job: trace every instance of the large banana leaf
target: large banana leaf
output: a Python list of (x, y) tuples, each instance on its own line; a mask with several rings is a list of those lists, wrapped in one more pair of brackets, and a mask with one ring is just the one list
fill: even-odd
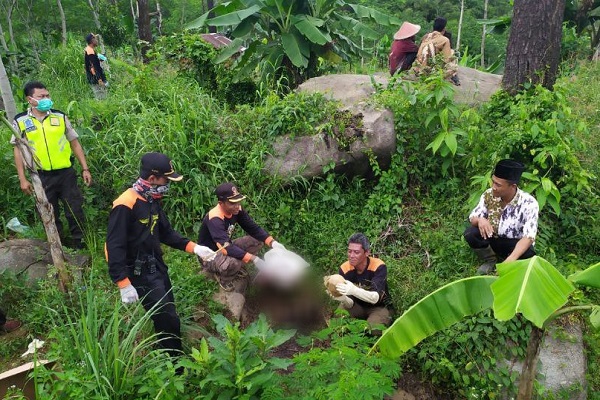
[(585, 270), (576, 272), (568, 277), (570, 281), (580, 285), (584, 285), (589, 286), (596, 288), (600, 288), (600, 263), (591, 266)]
[(323, 33), (318, 27), (319, 26), (315, 24), (315, 20), (318, 24), (318, 20), (315, 18), (308, 18), (308, 16), (302, 15), (303, 16), (292, 17), (292, 21), (297, 29), (301, 33), (309, 40), (313, 43), (316, 43), (322, 45), (331, 41), (331, 37), (327, 33)]
[(283, 50), (295, 66), (300, 67), (306, 68), (308, 65), (308, 59), (305, 55), (309, 50), (307, 45), (301, 36), (293, 33), (283, 33), (281, 36), (283, 46)]
[(537, 327), (542, 328), (547, 318), (564, 305), (568, 301), (568, 297), (575, 288), (561, 273), (546, 260), (537, 256), (528, 259), (506, 262), (497, 265), (499, 279), (490, 286), (494, 296), (494, 302), (493, 306), (495, 318), (502, 321), (510, 320), (518, 312), (522, 313), (525, 318), (534, 323)]
[(479, 312), (492, 306), (493, 302), (493, 297), (490, 286), (497, 278), (492, 276), (477, 276), (456, 281), (444, 286), (425, 297), (411, 307), (390, 326), (372, 348), (379, 348), (382, 354), (391, 358), (396, 358), (429, 336), (452, 325), (465, 317)]

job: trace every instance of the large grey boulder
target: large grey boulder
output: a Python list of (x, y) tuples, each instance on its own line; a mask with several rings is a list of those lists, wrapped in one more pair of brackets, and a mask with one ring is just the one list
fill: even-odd
[[(6, 270), (10, 271), (16, 275), (25, 275), (29, 281), (35, 281), (41, 279), (45, 279), (48, 275), (48, 267), (53, 265), (53, 263), (48, 242), (38, 239), (12, 239), (0, 243), (0, 274)], [(65, 254), (66, 260), (70, 265), (81, 268), (89, 264), (90, 261), (89, 256), (80, 254), (71, 255)]]
[[(336, 172), (351, 175), (368, 176), (371, 172), (368, 155), (370, 151), (376, 156), (380, 168), (384, 169), (388, 167), (393, 153), (396, 149), (396, 136), (393, 116), (390, 111), (376, 108), (368, 103), (368, 99), (376, 92), (375, 85), (386, 87), (390, 78), (387, 74), (380, 73), (373, 76), (349, 74), (326, 75), (310, 79), (299, 86), (298, 91), (310, 93), (320, 92), (328, 98), (340, 102), (343, 109), (363, 117), (362, 127), (347, 128), (344, 134), (344, 141), (348, 138), (358, 138), (349, 147), (329, 136), (321, 133), (301, 137), (281, 136), (274, 141), (272, 154), (265, 159), (265, 172), (285, 178), (290, 178), (298, 175), (307, 178), (322, 175), (324, 166), (334, 163)], [(462, 86), (455, 86), (455, 101), (470, 104), (478, 104), (486, 101), (500, 88), (501, 76), (487, 73), (466, 67), (459, 67), (458, 73)], [(415, 79), (408, 74), (405, 79)]]
[(586, 376), (586, 369), (587, 363), (584, 348), (581, 328), (579, 324), (560, 326), (553, 324), (546, 332), (539, 357), (541, 367), (540, 371), (543, 377), (540, 382), (547, 390), (557, 395), (563, 394), (562, 398), (567, 398), (573, 400), (583, 400), (587, 399)]
[[(318, 92), (333, 100), (339, 101), (347, 107), (358, 104), (368, 99), (375, 91), (374, 84), (386, 87), (390, 78), (387, 73), (377, 73), (373, 76), (365, 75), (344, 74), (326, 75), (310, 79), (299, 86), (298, 91), (310, 93)], [(455, 91), (455, 101), (459, 103), (478, 104), (488, 101), (493, 94), (500, 89), (502, 75), (491, 74), (467, 67), (459, 66), (458, 75), (461, 85), (453, 87)], [(414, 75), (406, 74), (403, 79), (414, 80)]]
[(320, 134), (309, 136), (293, 137), (289, 135), (281, 136), (274, 142), (272, 155), (268, 156), (265, 162), (265, 170), (274, 175), (287, 178), (299, 175), (308, 178), (321, 175), (325, 166), (333, 162), (336, 172), (352, 175), (368, 175), (371, 170), (368, 155), (371, 151), (376, 157), (381, 168), (386, 168), (390, 165), (391, 156), (396, 147), (396, 138), (394, 129), (393, 114), (388, 110), (375, 108), (365, 105), (360, 105), (347, 110), (355, 115), (355, 119), (362, 120), (361, 126), (348, 127), (339, 140), (326, 134)]

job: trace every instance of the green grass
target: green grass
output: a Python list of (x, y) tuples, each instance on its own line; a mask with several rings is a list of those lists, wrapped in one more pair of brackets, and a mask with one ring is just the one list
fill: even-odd
[[(215, 204), (213, 189), (221, 181), (234, 180), (248, 197), (245, 207), (274, 237), (309, 260), (316, 274), (333, 273), (346, 258), (346, 239), (356, 231), (366, 232), (372, 241), (373, 253), (387, 263), (392, 295), (397, 312), (404, 311), (424, 295), (450, 281), (473, 274), (478, 263), (462, 238), (471, 192), (477, 191), (468, 181), (477, 171), (456, 159), (449, 175), (441, 174), (442, 159), (425, 150), (415, 126), (402, 138), (397, 167), (385, 180), (338, 177), (330, 171), (315, 179), (296, 178), (293, 182), (282, 182), (263, 171), (262, 157), (270, 151), (273, 136), (286, 133), (311, 134), (315, 115), (323, 115), (322, 99), (293, 97), (283, 100), (267, 94), (257, 107), (242, 107), (235, 111), (208, 95), (196, 82), (178, 75), (171, 66), (155, 64), (146, 66), (112, 62), (110, 95), (106, 101), (96, 101), (81, 76), (79, 46), (71, 45), (48, 56), (37, 77), (48, 84), (57, 108), (67, 111), (80, 135), (94, 179), (93, 186), (84, 190), (89, 232), (86, 238), (93, 264), (72, 295), (61, 294), (52, 280), (30, 288), (14, 277), (3, 280), (0, 295), (12, 314), (22, 316), (31, 335), (47, 339), (54, 353), (69, 360), (86, 359), (86, 376), (64, 375), (65, 382), (81, 378), (81, 385), (111, 397), (117, 389), (130, 394), (143, 389), (123, 381), (110, 364), (109, 351), (116, 351), (115, 337), (128, 338), (126, 330), (135, 327), (138, 340), (151, 340), (151, 329), (143, 326), (144, 312), (131, 312), (119, 305), (117, 288), (109, 281), (103, 249), (107, 217), (114, 199), (137, 177), (140, 155), (146, 151), (162, 151), (171, 156), (185, 180), (174, 184), (163, 205), (174, 226), (194, 240), (204, 214)], [(582, 268), (596, 258), (600, 232), (595, 223), (600, 207), (596, 189), (581, 198), (562, 199), (569, 205), (558, 218), (545, 213), (540, 226), (539, 252), (567, 271)], [(196, 334), (213, 334), (212, 324), (198, 328), (197, 315), (221, 313), (221, 307), (210, 300), (217, 286), (201, 277), (195, 257), (169, 249), (164, 253), (174, 286), (176, 302), (186, 333), (185, 348), (197, 346)], [(585, 150), (579, 154), (582, 165), (597, 175), (600, 148), (597, 139), (600, 67), (590, 64), (579, 67), (576, 78), (564, 82), (575, 115), (590, 128), (575, 131)], [(33, 228), (31, 235), (44, 237), (32, 199), (21, 194), (12, 164), (12, 149), (8, 143), (9, 133), (0, 126), (0, 152), (7, 167), (0, 170), (0, 180), (5, 181), (0, 222), (16, 217)], [(474, 327), (476, 320), (432, 340), (428, 357), (435, 365), (449, 360), (437, 346)], [(597, 334), (587, 331), (591, 393), (599, 393)], [(139, 367), (153, 377), (146, 393), (160, 387), (161, 373), (151, 364)], [(485, 357), (498, 342), (486, 333), (487, 349), (475, 348), (474, 359)], [(0, 355), (8, 358), (24, 344), (22, 340), (2, 347)], [(476, 158), (465, 145), (457, 157)], [(415, 112), (399, 101), (395, 103), (408, 116)], [(111, 384), (99, 384), (98, 366)], [(0, 239), (15, 237), (3, 228)], [(141, 376), (130, 368), (123, 376)], [(598, 295), (591, 293), (589, 299), (598, 302)], [(101, 348), (90, 346), (94, 338)], [(91, 303), (88, 295), (100, 300)], [(130, 350), (139, 343), (130, 341)], [(74, 349), (73, 341), (82, 344)]]

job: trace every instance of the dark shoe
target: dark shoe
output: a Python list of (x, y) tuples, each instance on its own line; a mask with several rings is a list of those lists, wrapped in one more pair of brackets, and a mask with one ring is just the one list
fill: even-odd
[(455, 86), (461, 86), (461, 84), (458, 77), (455, 75), (450, 78), (450, 79)]
[(0, 332), (9, 333), (14, 331), (18, 329), (22, 326), (21, 322), (17, 320), (8, 320), (4, 325), (0, 326)]
[(473, 249), (476, 254), (481, 261), (483, 261), (483, 265), (482, 263), (477, 270), (478, 275), (485, 275), (490, 274), (494, 272), (496, 268), (497, 258), (495, 253), (491, 247), (489, 246), (483, 248)]
[(480, 266), (477, 270), (477, 274), (480, 275), (487, 275), (495, 273), (496, 267), (494, 262), (486, 262)]

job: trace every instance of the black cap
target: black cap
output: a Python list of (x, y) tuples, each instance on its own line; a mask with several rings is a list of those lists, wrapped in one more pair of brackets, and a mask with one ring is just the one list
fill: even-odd
[(497, 163), (494, 172), (494, 176), (501, 179), (504, 179), (513, 183), (519, 183), (522, 174), (525, 168), (524, 164), (514, 160), (508, 159), (503, 159)]
[(180, 181), (183, 177), (183, 176), (175, 172), (171, 160), (164, 154), (156, 152), (144, 154), (141, 159), (140, 176), (143, 179), (147, 179), (149, 176), (154, 175), (158, 177), (163, 176), (172, 181)]
[(90, 34), (86, 35), (85, 39), (88, 44), (90, 44), (95, 37), (97, 37), (92, 33), (88, 33)]
[(246, 197), (240, 193), (237, 188), (233, 183), (227, 182), (228, 183), (223, 183), (216, 187), (215, 192), (219, 201), (227, 201), (235, 203), (239, 202), (245, 199)]

